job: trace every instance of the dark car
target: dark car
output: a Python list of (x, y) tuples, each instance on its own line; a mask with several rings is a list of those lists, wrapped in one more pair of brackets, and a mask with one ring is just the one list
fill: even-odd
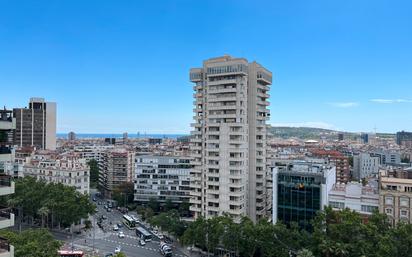
[(122, 229), (123, 225), (122, 223), (118, 223), (117, 225), (120, 229), (121, 227)]

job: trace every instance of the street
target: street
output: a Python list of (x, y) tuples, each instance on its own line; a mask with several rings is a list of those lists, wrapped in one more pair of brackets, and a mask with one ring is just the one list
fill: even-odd
[[(66, 241), (66, 247), (70, 247), (73, 245), (74, 249), (80, 249), (91, 253), (94, 249), (97, 256), (104, 256), (109, 253), (114, 253), (115, 248), (119, 246), (121, 247), (121, 251), (129, 257), (161, 257), (159, 249), (159, 240), (154, 234), (153, 237), (152, 242), (148, 242), (143, 246), (139, 245), (139, 240), (135, 233), (135, 229), (129, 229), (123, 225), (118, 231), (113, 231), (113, 226), (116, 224), (122, 223), (123, 214), (114, 208), (109, 213), (104, 207), (105, 201), (99, 198), (96, 200), (97, 212), (93, 217), (92, 223), (93, 225), (93, 229), (82, 235), (74, 235), (73, 240), (71, 237), (55, 234), (56, 238)], [(180, 257), (187, 257), (177, 248), (172, 246), (173, 250), (173, 256)], [(102, 215), (104, 215), (108, 218), (103, 220), (101, 229), (97, 226), (97, 222)], [(125, 233), (125, 238), (119, 238), (117, 234), (121, 231)], [(104, 202), (100, 205), (97, 204), (99, 201)], [(142, 226), (149, 231), (144, 225)]]

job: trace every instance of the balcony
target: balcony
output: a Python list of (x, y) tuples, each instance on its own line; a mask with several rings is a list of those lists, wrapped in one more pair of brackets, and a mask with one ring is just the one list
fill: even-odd
[(0, 229), (11, 227), (15, 226), (14, 225), (14, 215), (11, 210), (11, 208), (5, 207), (0, 206)]
[(10, 245), (9, 241), (5, 238), (0, 237), (0, 257), (13, 257), (14, 255), (14, 247), (11, 245)]
[(0, 196), (12, 194), (14, 194), (15, 190), (15, 182), (12, 181), (12, 177), (8, 175), (2, 174), (0, 174)]

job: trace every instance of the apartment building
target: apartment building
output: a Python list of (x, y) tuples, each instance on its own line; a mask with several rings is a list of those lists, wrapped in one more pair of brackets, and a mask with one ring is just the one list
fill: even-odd
[(56, 103), (52, 102), (47, 102), (42, 98), (30, 98), (29, 107), (27, 108), (13, 108), (13, 115), (16, 119), (16, 128), (14, 136), (14, 144), (21, 147), (28, 146), (33, 146), (39, 149), (56, 150)]
[(194, 68), (190, 70), (190, 81), (194, 83), (194, 119), (191, 143), (190, 149), (194, 167), (191, 173), (191, 209), (195, 218), (201, 216), (208, 218), (226, 213), (236, 219), (247, 215), (254, 221), (266, 216), (266, 122), (270, 116), (268, 108), (269, 90), (272, 80), (272, 73), (256, 62), (249, 63), (246, 59), (225, 56), (205, 60), (202, 68)]
[(339, 210), (343, 209), (348, 208), (366, 216), (372, 215), (373, 212), (379, 209), (379, 200), (378, 183), (372, 183), (365, 185), (365, 186), (358, 182), (350, 182), (346, 184), (340, 183), (335, 184), (332, 189), (329, 193), (329, 206), (333, 207), (335, 210)]
[(112, 198), (112, 191), (115, 187), (127, 182), (133, 182), (134, 174), (134, 152), (129, 150), (125, 148), (115, 148), (108, 150), (103, 153), (101, 162), (99, 162), (99, 186), (105, 197)]
[[(12, 194), (15, 192), (15, 185), (12, 180), (12, 176), (8, 175), (8, 166), (14, 163), (14, 150), (12, 147), (12, 137), (13, 131), (16, 126), (16, 121), (13, 115), (11, 110), (5, 110), (0, 110), (0, 196), (4, 196)], [(14, 215), (11, 208), (4, 206), (0, 206), (0, 229), (10, 228), (14, 226)], [(9, 242), (7, 238), (0, 237), (0, 257), (14, 257), (14, 247)]]
[(312, 149), (311, 152), (312, 156), (322, 158), (327, 158), (329, 162), (335, 166), (336, 168), (336, 183), (345, 183), (349, 182), (350, 178), (351, 178), (350, 173), (349, 158), (343, 155), (341, 152), (333, 150), (316, 149)]
[(360, 180), (364, 178), (373, 177), (378, 175), (380, 163), (380, 158), (378, 157), (374, 157), (369, 153), (361, 153), (359, 154), (354, 156), (353, 159), (353, 178)]
[(411, 216), (412, 208), (412, 168), (407, 168), (406, 169), (389, 167), (379, 171), (379, 185), (380, 189), (379, 194), (379, 211), (387, 215), (392, 225), (395, 225), (400, 222), (412, 223), (412, 214)]
[(34, 177), (39, 180), (43, 180), (49, 183), (61, 183), (65, 185), (75, 187), (78, 192), (85, 194), (89, 194), (90, 192), (89, 184), (90, 180), (90, 171), (85, 159), (80, 158), (78, 155), (70, 154), (58, 154), (54, 152), (46, 151), (38, 151), (31, 156), (33, 157), (28, 157), (23, 165), (23, 176), (29, 176)]
[(288, 163), (280, 163), (272, 169), (273, 171), (273, 208), (272, 221), (275, 223), (280, 221), (289, 226), (291, 222), (296, 222), (301, 228), (311, 230), (310, 222), (315, 217), (317, 212), (324, 209), (324, 206), (328, 206), (329, 198), (328, 193), (332, 188), (336, 180), (336, 168), (330, 165), (328, 166), (323, 163), (319, 163), (303, 161), (292, 161)]
[(135, 172), (134, 189), (135, 187), (134, 201), (142, 203), (147, 203), (152, 198), (153, 198), (160, 202), (165, 202), (169, 200), (174, 203), (188, 202), (190, 197), (190, 172), (192, 167), (189, 157), (157, 156), (148, 155), (143, 156), (136, 156), (135, 167)]
[(412, 148), (412, 132), (409, 132), (401, 131), (396, 133), (396, 141), (398, 145), (403, 146), (407, 148)]
[(104, 153), (109, 150), (114, 149), (114, 145), (103, 145), (93, 144), (89, 144), (87, 145), (75, 145), (73, 151), (74, 149), (74, 152), (79, 154), (82, 158), (86, 159), (86, 161), (89, 161), (93, 159), (100, 163), (103, 161)]

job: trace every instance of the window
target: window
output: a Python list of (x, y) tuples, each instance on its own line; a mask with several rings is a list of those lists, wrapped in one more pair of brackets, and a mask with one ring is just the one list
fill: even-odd
[(392, 209), (390, 208), (386, 208), (385, 211), (386, 214), (388, 215), (392, 215)]
[(329, 201), (329, 204), (332, 208), (343, 209), (345, 208), (344, 203), (341, 202)]
[(407, 217), (408, 215), (408, 211), (406, 210), (400, 210), (400, 217)]
[(362, 205), (361, 207), (361, 211), (371, 213), (379, 208), (376, 206)]
[(388, 205), (393, 205), (393, 197), (391, 196), (386, 196), (385, 199), (385, 204)]
[(400, 197), (400, 206), (403, 207), (409, 207), (409, 198), (407, 197)]

